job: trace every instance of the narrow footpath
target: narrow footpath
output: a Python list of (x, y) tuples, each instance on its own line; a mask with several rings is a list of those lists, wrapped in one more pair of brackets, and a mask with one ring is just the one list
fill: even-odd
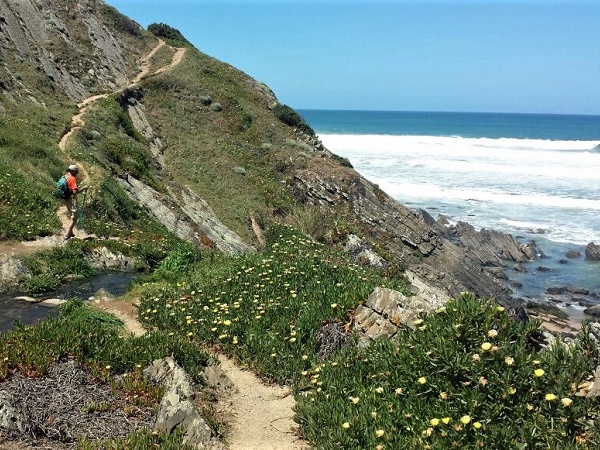
[[(284, 387), (265, 384), (252, 372), (240, 368), (224, 355), (217, 355), (224, 373), (235, 386), (228, 395), (220, 399), (216, 408), (227, 418), (225, 440), (226, 447), (231, 450), (305, 450), (310, 447), (298, 436), (297, 427), (293, 420), (295, 400), (290, 390)], [(137, 305), (140, 300), (122, 299), (116, 299), (109, 301), (97, 301), (92, 304), (101, 310), (114, 314), (123, 321), (127, 330), (136, 335), (142, 335), (145, 331), (137, 317)], [(140, 72), (130, 84), (115, 92), (120, 92), (124, 89), (133, 87), (145, 78), (168, 71), (178, 65), (185, 55), (186, 48), (177, 48), (170, 63), (149, 74), (151, 57), (166, 44), (160, 39), (158, 43), (140, 62)], [(71, 127), (60, 140), (59, 146), (64, 152), (71, 135), (84, 125), (83, 115), (98, 100), (113, 93), (106, 93), (87, 98), (78, 105), (79, 111), (71, 120)], [(43, 242), (38, 241), (37, 248), (54, 246), (62, 243), (62, 236), (54, 237)], [(67, 227), (66, 209), (63, 205), (57, 212), (63, 223), (63, 230)], [(84, 166), (80, 164), (83, 176), (89, 178)], [(37, 249), (35, 245), (23, 248), (32, 252)], [(78, 230), (79, 235), (85, 237), (84, 230)]]

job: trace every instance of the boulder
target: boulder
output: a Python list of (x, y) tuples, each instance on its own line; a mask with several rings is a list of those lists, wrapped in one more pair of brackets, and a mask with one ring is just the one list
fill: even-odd
[(566, 252), (565, 256), (570, 259), (576, 259), (581, 257), (581, 252), (577, 250), (570, 250)]
[(596, 261), (600, 261), (600, 245), (596, 245), (593, 241), (586, 246), (585, 252), (585, 256), (587, 260)]
[(199, 449), (204, 448), (212, 442), (212, 431), (202, 416), (195, 407), (193, 401), (195, 396), (191, 378), (176, 362), (171, 356), (153, 362), (150, 366), (144, 369), (144, 375), (155, 382), (163, 384), (165, 392), (161, 401), (155, 425), (155, 430), (171, 433), (178, 429), (183, 433), (183, 443)]
[(397, 291), (379, 287), (375, 288), (368, 298), (364, 305), (360, 305), (355, 311), (354, 324), (354, 330), (358, 331), (360, 339), (362, 345), (380, 338), (391, 339), (397, 334), (399, 326), (404, 325), (414, 327), (413, 323), (418, 317), (419, 313), (433, 311), (444, 305), (450, 299), (443, 291), (422, 281), (413, 272), (408, 272), (407, 276), (416, 295), (408, 297)]
[(387, 265), (386, 261), (382, 258), (374, 251), (370, 247), (366, 242), (353, 234), (349, 234), (344, 250), (358, 262), (370, 267), (381, 268), (385, 267)]
[(593, 317), (598, 318), (600, 317), (600, 305), (596, 305), (585, 309), (584, 312), (586, 314)]
[(23, 433), (25, 430), (25, 420), (23, 416), (13, 405), (12, 395), (8, 392), (3, 390), (0, 393), (0, 428), (7, 430), (17, 431)]

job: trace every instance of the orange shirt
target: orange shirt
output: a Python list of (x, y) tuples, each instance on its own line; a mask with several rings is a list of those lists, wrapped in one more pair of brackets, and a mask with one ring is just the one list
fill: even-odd
[(67, 185), (72, 194), (73, 193), (75, 192), (77, 188), (77, 184), (76, 177), (71, 175), (72, 174), (67, 174), (66, 177)]

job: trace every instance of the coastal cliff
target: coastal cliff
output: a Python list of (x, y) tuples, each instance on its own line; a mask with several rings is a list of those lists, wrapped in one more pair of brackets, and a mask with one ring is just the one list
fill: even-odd
[[(420, 213), (406, 208), (352, 169), (345, 161), (328, 151), (302, 120), (290, 121), (274, 112), (279, 104), (274, 93), (267, 87), (230, 66), (205, 55), (188, 45), (184, 61), (165, 74), (151, 72), (173, 56), (179, 42), (172, 42), (146, 62), (149, 74), (133, 87), (131, 83), (141, 71), (141, 56), (159, 42), (158, 38), (98, 0), (71, 0), (68, 5), (43, 4), (30, 0), (15, 2), (0, 0), (0, 45), (3, 55), (2, 112), (22, 113), (33, 106), (41, 117), (51, 115), (54, 120), (48, 127), (58, 140), (66, 131), (79, 128), (63, 154), (57, 146), (55, 155), (62, 160), (85, 151), (92, 156), (83, 161), (98, 183), (112, 177), (129, 197), (169, 230), (201, 247), (217, 248), (228, 253), (248, 252), (260, 245), (255, 228), (250, 226), (254, 217), (264, 226), (293, 214), (298, 208), (317, 207), (324, 217), (344, 217), (347, 227), (373, 247), (388, 264), (400, 264), (453, 297), (466, 290), (482, 297), (493, 297), (512, 307), (516, 304), (506, 286), (489, 269), (503, 267), (506, 259), (520, 262), (536, 257), (508, 236), (495, 240), (496, 248), (486, 244), (488, 239), (472, 240), (468, 243), (451, 241), (445, 229)], [(112, 139), (90, 113), (83, 126), (61, 119), (92, 95), (120, 93), (115, 99), (135, 130), (129, 131), (143, 136), (147, 173), (134, 170), (121, 159), (102, 155)]]

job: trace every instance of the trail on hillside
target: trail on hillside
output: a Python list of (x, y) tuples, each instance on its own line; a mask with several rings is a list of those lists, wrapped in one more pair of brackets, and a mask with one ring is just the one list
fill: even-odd
[[(217, 409), (226, 420), (225, 443), (230, 450), (305, 450), (310, 447), (299, 437), (293, 418), (294, 397), (288, 388), (266, 384), (250, 371), (241, 369), (231, 360), (223, 355), (217, 355), (223, 370), (234, 386), (230, 393), (219, 399)], [(98, 100), (132, 87), (149, 76), (160, 74), (173, 68), (181, 62), (186, 52), (186, 48), (177, 48), (170, 63), (150, 73), (150, 61), (156, 52), (166, 44), (161, 40), (140, 62), (140, 72), (130, 84), (114, 92), (91, 96), (78, 104), (78, 113), (72, 116), (70, 129), (60, 138), (59, 148), (64, 151), (73, 133), (85, 125), (83, 116)], [(98, 300), (93, 303), (95, 307), (113, 314), (123, 321), (127, 330), (137, 336), (144, 334), (145, 330), (137, 318), (137, 305), (140, 299), (116, 299), (108, 301)], [(35, 241), (12, 244), (0, 244), (0, 253), (16, 256), (35, 253), (36, 251), (61, 245), (64, 241), (61, 234), (42, 238)], [(57, 212), (64, 229), (69, 225), (65, 206), (61, 206)], [(84, 165), (79, 164), (82, 173), (89, 181), (89, 176)], [(88, 237), (82, 230), (78, 230), (79, 237)]]

